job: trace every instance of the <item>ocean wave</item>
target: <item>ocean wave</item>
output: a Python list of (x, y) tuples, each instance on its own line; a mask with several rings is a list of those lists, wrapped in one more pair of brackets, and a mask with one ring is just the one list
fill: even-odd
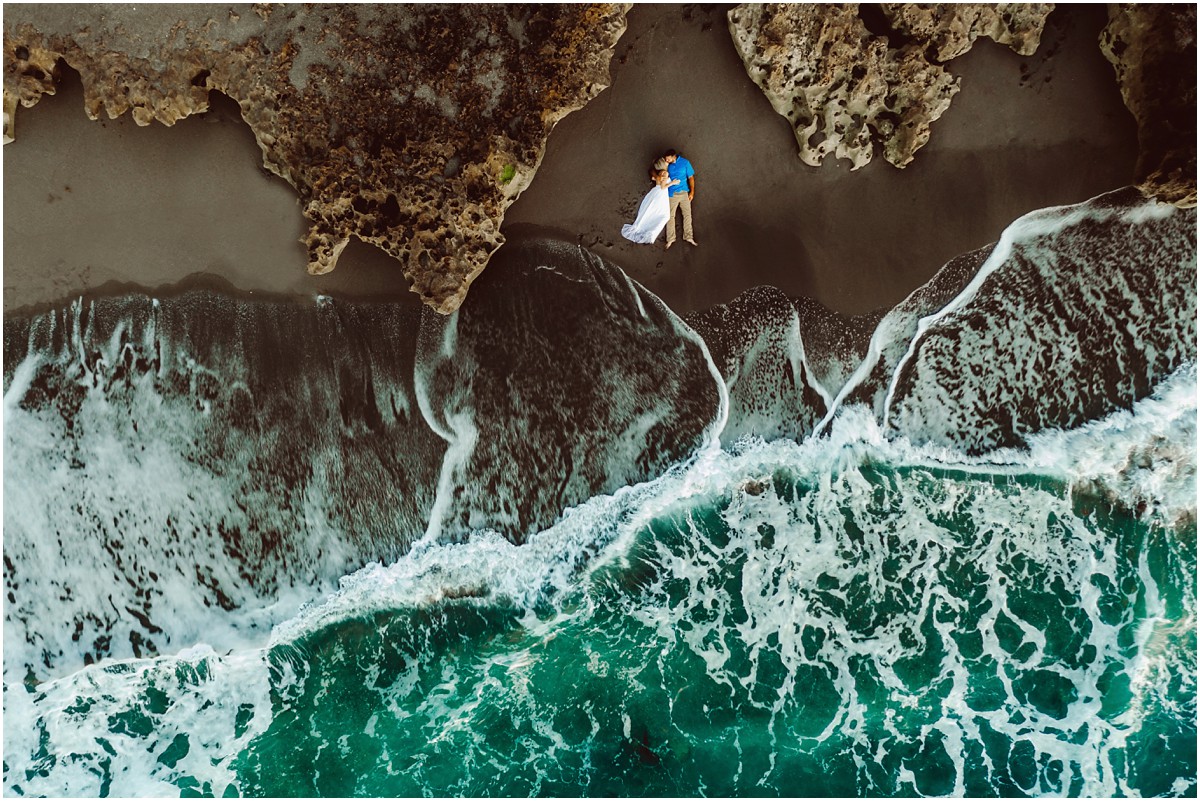
[[(1153, 396), (1084, 430), (1050, 435), (1030, 450), (970, 459), (941, 446), (888, 438), (867, 407), (846, 408), (823, 439), (767, 442), (743, 439), (733, 453), (714, 447), (655, 480), (590, 499), (520, 547), (491, 531), (458, 543), (426, 543), (387, 566), (371, 565), (343, 579), (340, 589), (276, 628), (270, 642), (223, 655), (201, 646), (175, 656), (101, 664), (28, 689), (6, 682), (6, 789), (23, 794), (156, 794), (182, 789), (265, 794), (478, 794), (497, 787), (512, 795), (629, 792), (796, 793), (802, 785), (838, 794), (1017, 792), (1086, 795), (1165, 791), (1186, 772), (1187, 755), (1169, 747), (1166, 773), (1147, 773), (1144, 740), (1169, 735), (1186, 744), (1195, 695), (1186, 673), (1194, 662), (1194, 524), (1167, 525), (1195, 503), (1178, 492), (1161, 494), (1156, 505), (1125, 508), (1085, 491), (1093, 482), (1118, 483), (1128, 474), (1129, 457), (1195, 430), (1194, 367), (1176, 374)], [(1196, 462), (1186, 448), (1151, 463), (1141, 486), (1173, 486)], [(1050, 439), (1081, 436), (1103, 444), (1087, 462), (1068, 461)]]
[(918, 316), (904, 304), (881, 323), (870, 357), (860, 369), (859, 380), (841, 390), (841, 398), (870, 398), (885, 428), (915, 440), (939, 442), (973, 453), (1020, 444), (1030, 435), (1046, 429), (1074, 427), (1145, 397), (1159, 380), (1196, 357), (1196, 277), (1195, 214), (1122, 190), (1079, 205), (1034, 211), (1012, 224), (960, 294), (932, 313)]
[(542, 242), (509, 249), (457, 314), (445, 319), (385, 304), (252, 302), (210, 292), (83, 299), (55, 312), (5, 319), (5, 789), (12, 794), (800, 794), (1120, 794), (1195, 791), (1195, 215), (1122, 193), (1021, 218), (994, 247), (962, 256), (878, 323), (868, 341), (862, 323), (800, 313), (811, 306), (766, 287), (685, 322), (618, 268), (577, 247)]

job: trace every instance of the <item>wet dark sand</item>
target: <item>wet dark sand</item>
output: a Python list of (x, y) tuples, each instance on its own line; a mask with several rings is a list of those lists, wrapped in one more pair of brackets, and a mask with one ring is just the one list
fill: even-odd
[[(504, 232), (521, 233), (528, 224), (550, 228), (614, 261), (680, 312), (710, 307), (758, 284), (772, 284), (792, 296), (807, 295), (844, 314), (858, 314), (899, 302), (954, 256), (996, 241), (1009, 222), (1036, 208), (1079, 202), (1128, 183), (1136, 155), (1136, 125), (1120, 99), (1111, 68), (1095, 43), (1107, 17), (1102, 7), (1059, 6), (1034, 57), (1025, 58), (985, 38), (948, 67), (962, 78), (961, 89), (912, 164), (901, 171), (878, 157), (857, 172), (829, 157), (818, 169), (799, 161), (793, 131), (746, 74), (729, 37), (723, 11), (710, 6), (637, 6), (614, 59), (612, 87), (554, 129), (535, 182), (508, 211)], [(686, 154), (697, 170), (694, 212), (698, 248), (637, 245), (620, 238), (620, 224), (631, 221), (648, 186), (646, 164), (669, 146)]]
[(261, 151), (233, 100), (213, 92), (210, 112), (190, 117), (172, 126), (138, 127), (129, 115), (92, 122), (84, 115), (82, 86), (77, 74), (70, 70), (55, 96), (43, 98), (33, 109), (18, 109), (15, 141), (4, 146), (4, 310), (58, 303), (93, 288), (132, 283), (151, 289), (172, 284), (199, 273), (212, 275), (250, 293), (394, 295), (416, 303), (395, 260), (373, 247), (352, 239), (337, 271), (321, 277), (306, 273), (305, 225), (294, 189), (262, 167)]
[[(855, 173), (830, 159), (817, 169), (799, 161), (792, 131), (745, 74), (726, 30), (723, 9), (715, 7), (638, 5), (612, 62), (613, 85), (556, 127), (533, 185), (509, 210), (503, 231), (510, 237), (541, 233), (582, 243), (617, 263), (682, 313), (724, 302), (756, 284), (772, 284), (792, 295), (807, 295), (842, 313), (857, 314), (898, 302), (954, 255), (994, 241), (1010, 221), (1035, 208), (1080, 201), (1128, 182), (1136, 151), (1135, 127), (1095, 42), (1105, 17), (1102, 7), (1060, 6), (1036, 56), (1024, 58), (985, 39), (950, 67), (963, 76), (962, 89), (911, 166), (901, 171), (878, 159)], [(214, 110), (171, 127), (138, 128), (130, 117), (92, 122), (84, 116), (79, 78), (71, 73), (56, 95), (17, 113), (15, 142), (4, 146), (4, 309), (44, 306), (114, 282), (156, 288), (204, 272), (251, 293), (401, 297), (413, 302), (398, 264), (371, 246), (352, 241), (333, 274), (313, 278), (305, 272), (304, 223), (292, 188), (262, 168), (259, 149), (233, 102), (214, 94)], [(625, 242), (618, 234), (644, 193), (646, 163), (669, 145), (685, 152), (697, 168), (696, 226), (699, 249), (679, 243), (670, 251)]]

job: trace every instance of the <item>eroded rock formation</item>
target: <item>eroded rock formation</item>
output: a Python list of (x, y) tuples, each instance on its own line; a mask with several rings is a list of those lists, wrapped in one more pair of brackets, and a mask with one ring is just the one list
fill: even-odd
[(1139, 154), (1133, 181), (1146, 196), (1155, 196), (1184, 207), (1196, 206), (1196, 142), (1197, 138), (1196, 77), (1196, 7), (1191, 4), (1115, 4), (1109, 6), (1109, 22), (1099, 37), (1101, 50), (1114, 66), (1122, 97), (1138, 124)]
[(884, 3), (881, 8), (893, 30), (925, 45), (927, 58), (944, 63), (967, 53), (981, 35), (1008, 47), (1022, 55), (1032, 55), (1038, 48), (1046, 20), (1055, 5), (1050, 3), (1030, 4), (1017, 3), (999, 4), (914, 4)]
[(208, 93), (215, 89), (235, 99), (263, 150), (264, 165), (296, 187), (309, 227), (309, 272), (329, 272), (352, 234), (397, 257), (414, 289), (428, 305), (445, 314), (454, 310), (502, 240), (499, 230), (506, 208), (529, 183), (543, 155), (546, 138), (558, 120), (583, 105), (607, 85), (612, 51), (625, 26), (626, 4), (505, 6), (345, 5), (98, 5), (78, 6), (7, 6), (4, 31), (4, 136), (14, 135), (16, 103), (29, 107), (54, 89), (60, 59), (83, 76), (86, 114), (96, 120), (102, 111), (114, 118), (130, 110), (138, 125), (157, 120), (167, 125), (208, 108)]
[(870, 161), (877, 143), (886, 161), (903, 168), (929, 139), (930, 125), (942, 115), (959, 89), (959, 81), (941, 63), (967, 52), (977, 37), (986, 35), (1025, 55), (1035, 51), (1052, 4), (968, 4), (940, 5), (882, 4), (868, 7), (857, 4), (745, 4), (730, 10), (728, 17), (731, 35), (750, 77), (762, 88), (776, 110), (793, 124), (802, 160), (816, 167), (829, 154), (850, 160), (855, 170)]

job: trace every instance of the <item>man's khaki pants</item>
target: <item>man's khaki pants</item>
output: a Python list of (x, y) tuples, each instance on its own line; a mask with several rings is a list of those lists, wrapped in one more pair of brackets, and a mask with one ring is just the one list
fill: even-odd
[(676, 228), (675, 221), (677, 209), (683, 208), (683, 236), (685, 240), (694, 240), (690, 200), (687, 192), (680, 192), (669, 197), (669, 218), (666, 230), (666, 242), (669, 246), (676, 240)]

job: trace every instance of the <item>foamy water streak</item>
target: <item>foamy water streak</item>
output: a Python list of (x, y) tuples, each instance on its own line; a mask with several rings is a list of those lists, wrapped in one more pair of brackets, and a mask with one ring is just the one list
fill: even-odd
[(434, 486), (427, 464), (441, 456), (438, 440), (410, 410), (413, 320), (406, 310), (382, 304), (253, 303), (198, 290), (159, 300), (138, 296), (77, 300), (66, 308), (26, 318), (10, 316), (5, 320), (4, 483), (6, 674), (46, 676), (94, 659), (167, 653), (204, 638), (227, 647), (254, 638), (368, 559), (395, 558), (423, 525)]
[(435, 505), (425, 541), (452, 540), (482, 529), (494, 529), (517, 542), (553, 522), (565, 507), (650, 477), (694, 453), (722, 428), (729, 402), (704, 343), (663, 302), (632, 281), (618, 268), (577, 246), (538, 241), (504, 249), (481, 279), (480, 287), (451, 318), (424, 314), (416, 370), (419, 405), (430, 425), (448, 444)]
[(784, 437), (804, 439), (832, 398), (814, 375), (809, 364), (795, 306), (781, 291), (772, 287), (755, 287), (731, 302), (688, 317), (687, 322), (705, 342), (729, 397), (728, 421), (721, 431), (722, 442), (732, 443), (742, 436), (757, 436), (769, 439)]
[[(269, 794), (528, 794), (613, 793), (794, 794), (798, 792), (1112, 795), (1155, 790), (1140, 758), (1143, 726), (1194, 717), (1195, 530), (1167, 528), (1182, 493), (1165, 491), (1139, 522), (1088, 488), (1118, 485), (1129, 473), (1128, 456), (1195, 433), (1194, 367), (1174, 375), (1155, 396), (1069, 436), (1092, 438), (1089, 461), (1070, 463), (1048, 439), (1026, 454), (963, 461), (941, 447), (886, 439), (865, 407), (846, 409), (825, 439), (741, 445), (738, 453), (710, 452), (684, 469), (584, 504), (521, 547), (486, 532), (460, 544), (431, 545), (386, 567), (371, 566), (347, 578), (339, 591), (277, 629), (270, 647), (222, 656), (204, 651), (95, 668), (27, 690), (7, 683), (6, 789), (23, 793), (146, 794), (181, 787)], [(1150, 463), (1146, 487), (1171, 487), (1195, 470), (1195, 450), (1177, 449)], [(1180, 756), (1172, 751), (1156, 765), (1174, 772)]]
[(1012, 224), (961, 292), (930, 314), (923, 289), (884, 318), (872, 339), (867, 356), (817, 428), (824, 429), (842, 403), (863, 402), (875, 408), (886, 429), (920, 441), (938, 442), (974, 452), (1022, 442), (1028, 435), (1047, 428), (1072, 427), (1143, 398), (1154, 384), (1180, 365), (1195, 359), (1195, 212), (1140, 199), (1132, 190), (1121, 190), (1080, 205), (1035, 211)]

